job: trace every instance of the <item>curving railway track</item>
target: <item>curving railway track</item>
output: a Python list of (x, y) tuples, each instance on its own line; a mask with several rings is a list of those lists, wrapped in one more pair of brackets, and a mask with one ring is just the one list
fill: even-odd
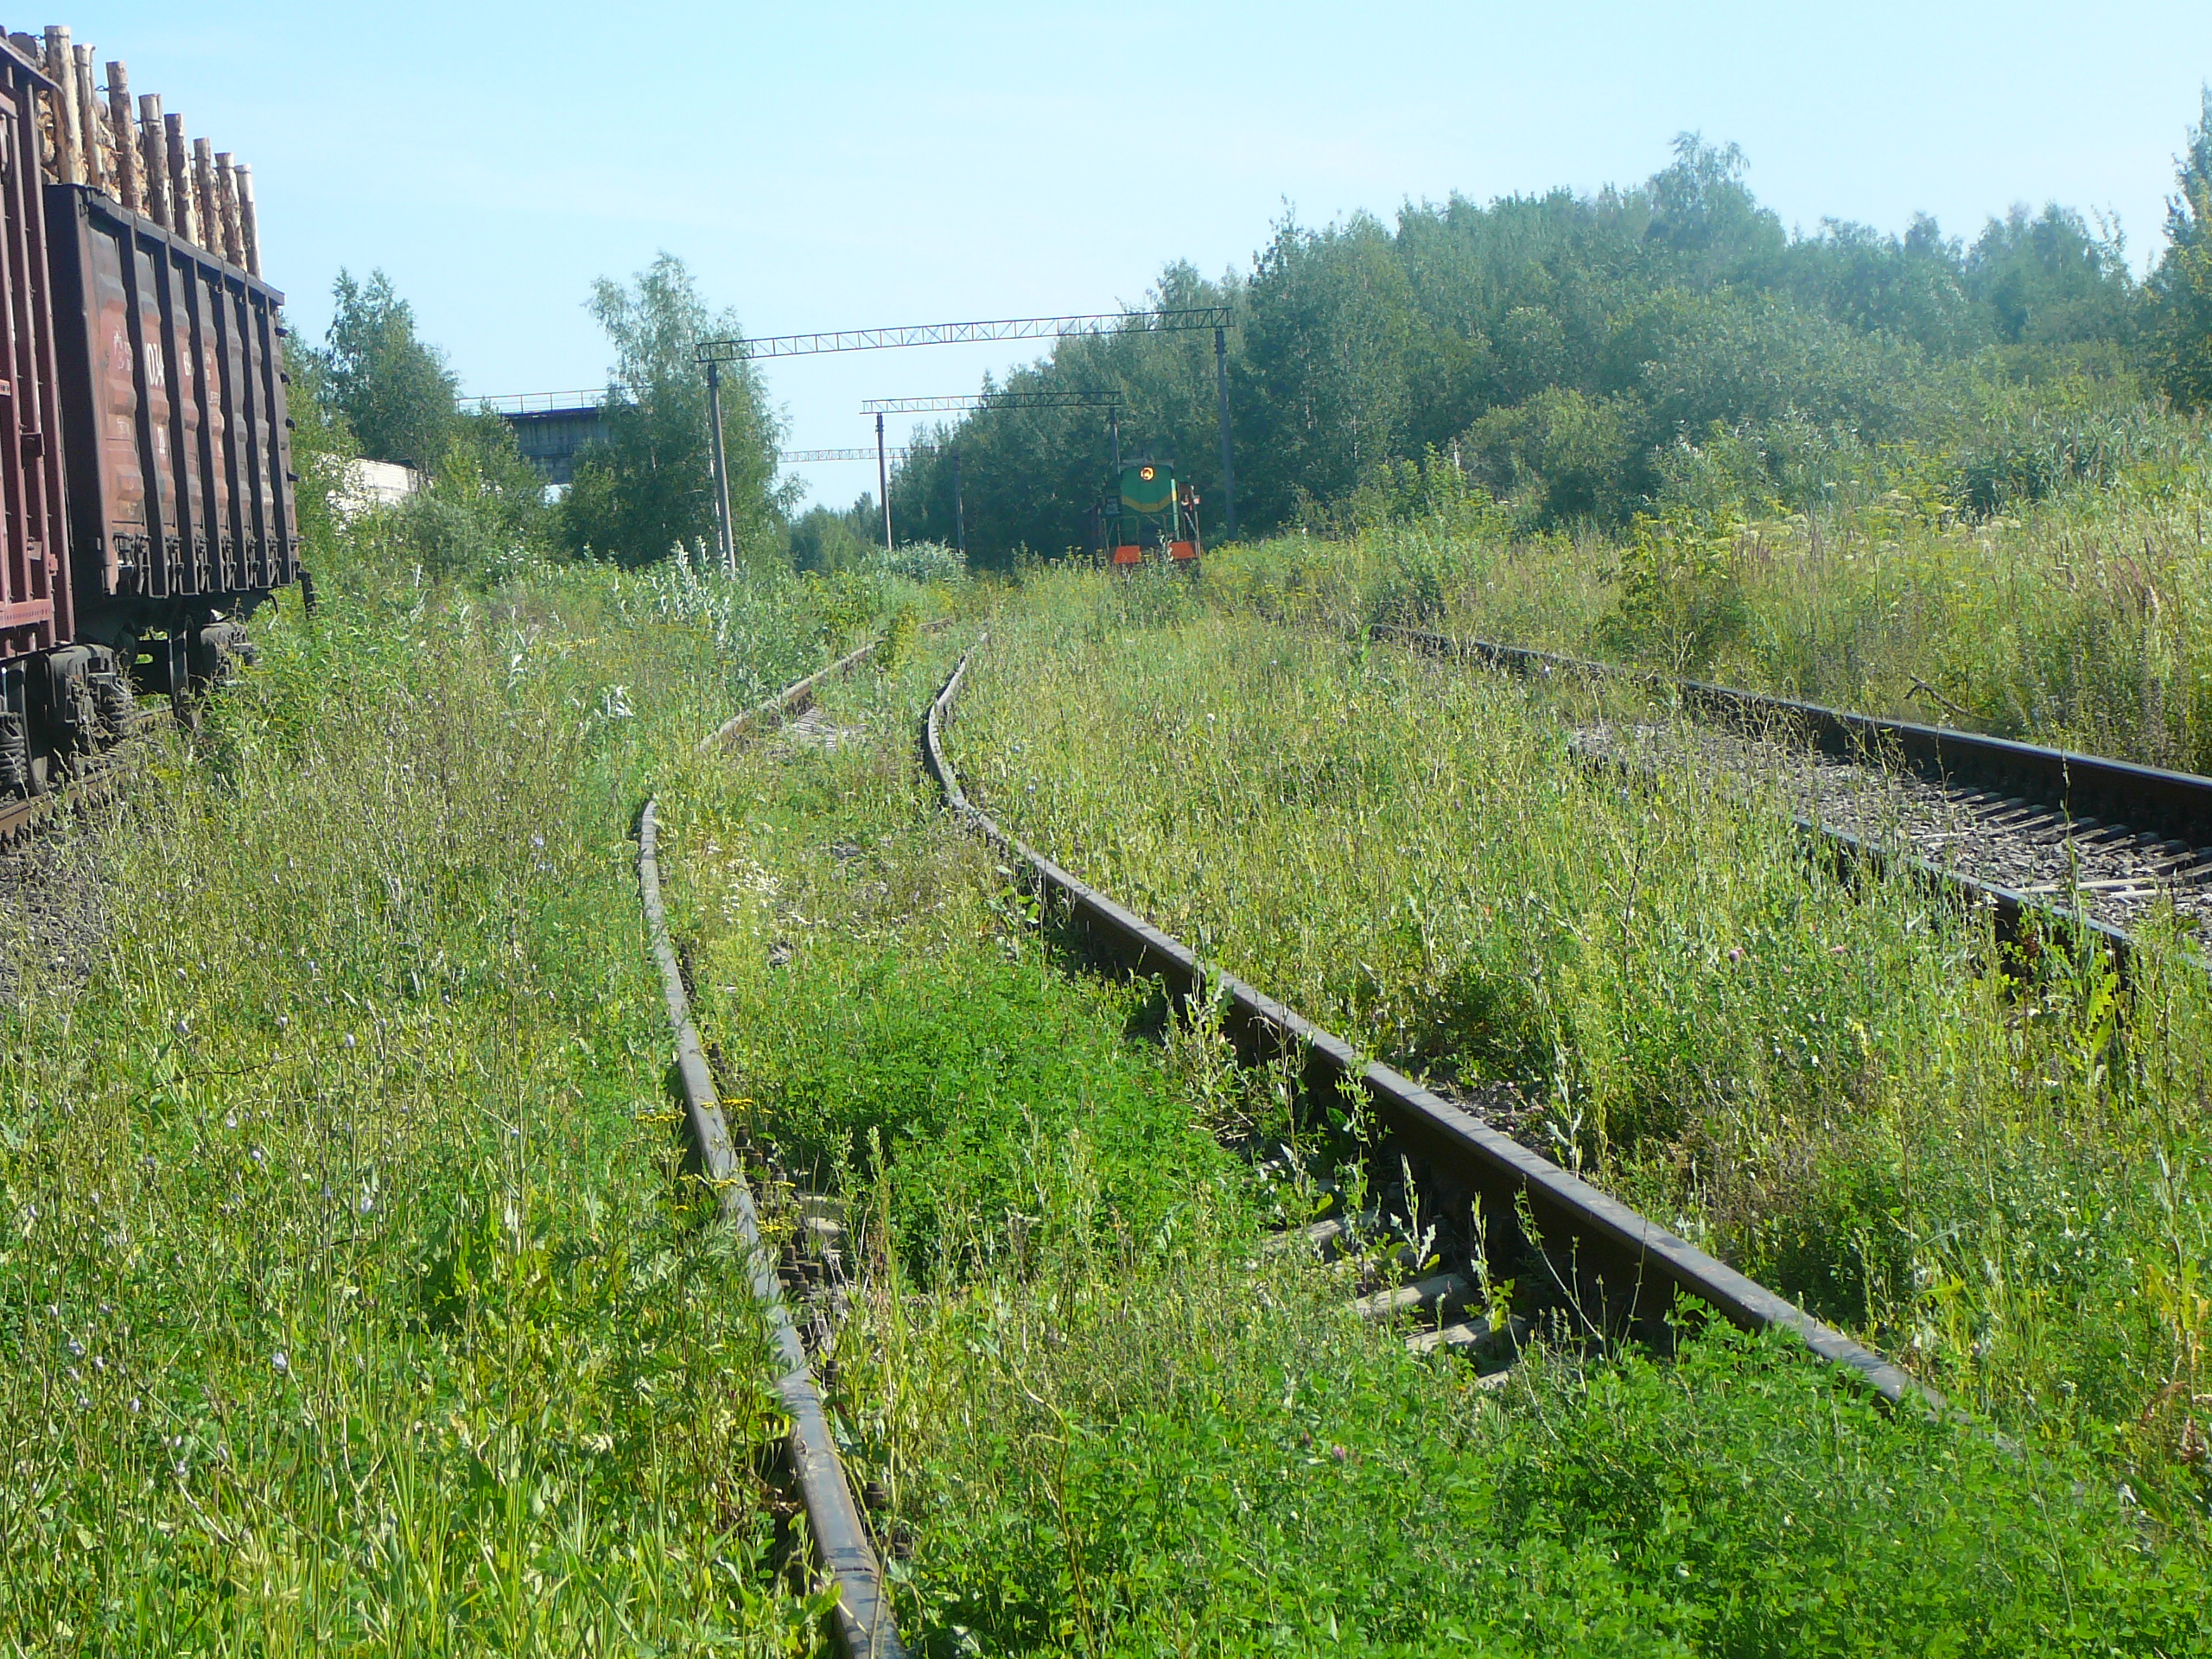
[[(1346, 1090), (1361, 1096), (1386, 1135), (1369, 1153), (1382, 1204), (1374, 1217), (1333, 1217), (1308, 1230), (1311, 1243), (1325, 1247), (1366, 1226), (1416, 1239), (1427, 1278), (1376, 1293), (1387, 1304), (1362, 1306), (1362, 1313), (1432, 1313), (1440, 1322), (1467, 1287), (1505, 1278), (1542, 1289), (1532, 1315), (1573, 1337), (1670, 1345), (1676, 1313), (1698, 1302), (1747, 1330), (1782, 1329), (1891, 1402), (1942, 1409), (1942, 1397), (1891, 1362), (1495, 1128), (1481, 1116), (1385, 1065), (1362, 1058), (1349, 1043), (1215, 965), (1008, 832), (965, 794), (944, 748), (944, 732), (974, 658), (963, 655), (925, 717), (925, 759), (952, 810), (1006, 860), (1049, 914), (1099, 960), (1141, 977), (1157, 977), (1183, 1015), (1215, 1012), (1244, 1064), (1286, 1061), (1298, 1072), (1308, 1101), (1331, 1101)], [(1423, 1344), (1482, 1346), (1482, 1331), (1440, 1323)], [(1469, 1224), (1415, 1232), (1420, 1217), (1469, 1217)]]
[[(1373, 1320), (1412, 1320), (1416, 1350), (1459, 1349), (1494, 1371), (1534, 1327), (1573, 1340), (1670, 1345), (1679, 1318), (1698, 1305), (1747, 1330), (1782, 1330), (1888, 1402), (1942, 1413), (1943, 1398), (1899, 1367), (1493, 1127), (1480, 1113), (1379, 1062), (1214, 964), (1014, 836), (966, 795), (945, 749), (944, 733), (982, 639), (959, 659), (923, 720), (923, 759), (950, 810), (1004, 859), (1049, 918), (1100, 964), (1159, 982), (1182, 1017), (1217, 1019), (1243, 1065), (1288, 1064), (1311, 1103), (1359, 1096), (1382, 1133), (1363, 1149), (1374, 1207), (1362, 1215), (1338, 1213), (1271, 1240), (1268, 1249), (1361, 1253), (1382, 1266), (1355, 1307)], [(1630, 766), (1673, 760), (1747, 778), (1788, 766), (1808, 807), (1801, 824), (1848, 857), (1904, 863), (1996, 911), (2000, 926), (2016, 931), (2059, 918), (2099, 935), (2124, 957), (2131, 944), (2122, 924), (2162, 897), (2185, 916), (2212, 916), (2212, 780), (2062, 751), (1857, 715), (1516, 648), (1381, 627), (1376, 633), (1422, 651), (1540, 678), (1637, 678), (1714, 721), (1696, 735), (1669, 728), (1590, 728), (1577, 741), (1592, 760)], [(782, 1258), (766, 1242), (740, 1145), (722, 1116), (660, 901), (655, 807), (640, 813), (639, 874), (649, 935), (669, 1004), (692, 1161), (743, 1243), (751, 1284), (779, 1353), (792, 1477), (822, 1569), (840, 1588), (835, 1636), (848, 1655), (902, 1654), (875, 1537), (842, 1466), (814, 1372), (835, 1340), (827, 1325), (795, 1320), (786, 1294), (821, 1282), (823, 1265), (804, 1249), (814, 1220), (796, 1230), (801, 1243)], [(868, 660), (871, 645), (718, 728), (698, 747), (710, 755), (804, 710), (820, 683)], [(1484, 1285), (1508, 1279), (1537, 1291), (1526, 1313), (1502, 1330), (1458, 1320)], [(1263, 1177), (1306, 1179), (1295, 1160), (1262, 1158)]]

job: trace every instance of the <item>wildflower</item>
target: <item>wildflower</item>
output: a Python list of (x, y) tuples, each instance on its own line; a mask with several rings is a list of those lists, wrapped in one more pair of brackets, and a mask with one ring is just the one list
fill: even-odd
[(225, 1120), (225, 1125), (227, 1128), (235, 1129), (238, 1126), (237, 1114), (233, 1111), (227, 1114)]
[(1740, 963), (1745, 954), (1740, 946), (1731, 946), (1726, 953), (1727, 959), (1732, 963)]
[(353, 1033), (349, 1033), (345, 1035), (343, 1041), (343, 1046), (349, 1051), (353, 1050), (356, 1046), (356, 1038)]
[(273, 1370), (280, 1376), (288, 1376), (289, 1371), (289, 1361), (285, 1353), (280, 1350), (274, 1353), (270, 1363)]

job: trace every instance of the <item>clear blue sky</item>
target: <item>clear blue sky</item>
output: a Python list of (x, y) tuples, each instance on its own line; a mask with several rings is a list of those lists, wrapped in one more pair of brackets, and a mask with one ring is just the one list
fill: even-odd
[[(133, 83), (255, 167), (267, 266), (303, 332), (320, 336), (336, 270), (384, 267), (474, 394), (559, 389), (603, 382), (608, 353), (582, 305), (594, 276), (628, 275), (668, 249), (753, 334), (1115, 308), (1178, 257), (1211, 273), (1245, 268), (1288, 204), (1306, 224), (1459, 193), (1476, 197), (1637, 180), (1662, 166), (1679, 130), (1742, 145), (1757, 194), (1794, 226), (1840, 216), (1895, 231), (1924, 210), (1961, 235), (2015, 200), (2116, 213), (2138, 268), (2157, 251), (2173, 162), (2212, 70), (2212, 2), (2185, 3), (1550, 4), (1124, 3), (1109, 5), (641, 4), (243, 3), (196, 8), (136, 0), (46, 16), (130, 65)], [(767, 365), (792, 448), (867, 442), (861, 398), (966, 391), (1035, 350), (1002, 344), (791, 359)], [(804, 468), (817, 495), (841, 505), (874, 481), (872, 465)]]

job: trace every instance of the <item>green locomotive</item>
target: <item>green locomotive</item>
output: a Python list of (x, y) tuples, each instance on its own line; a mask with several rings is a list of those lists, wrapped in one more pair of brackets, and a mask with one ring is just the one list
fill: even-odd
[(1124, 461), (1120, 469), (1117, 494), (1108, 504), (1109, 562), (1116, 568), (1134, 567), (1154, 557), (1173, 567), (1194, 567), (1200, 555), (1197, 511), (1199, 499), (1194, 488), (1177, 486), (1173, 463), (1141, 457)]

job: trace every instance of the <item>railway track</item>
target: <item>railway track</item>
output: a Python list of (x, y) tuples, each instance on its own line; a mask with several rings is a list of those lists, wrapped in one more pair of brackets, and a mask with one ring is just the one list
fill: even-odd
[[(1944, 1399), (1898, 1366), (1491, 1126), (1478, 1112), (1381, 1063), (1215, 965), (1014, 836), (966, 796), (944, 748), (944, 731), (976, 655), (964, 653), (925, 714), (924, 760), (954, 814), (995, 849), (1056, 920), (1098, 961), (1160, 982), (1179, 1014), (1216, 1016), (1243, 1065), (1287, 1062), (1311, 1102), (1362, 1095), (1384, 1135), (1367, 1150), (1370, 1205), (1276, 1235), (1267, 1249), (1360, 1257), (1369, 1268), (1353, 1306), (1365, 1319), (1413, 1325), (1410, 1347), (1467, 1351), (1496, 1378), (1532, 1329), (1548, 1329), (1568, 1339), (1671, 1346), (1678, 1317), (1694, 1303), (1747, 1330), (1782, 1330), (1888, 1402), (1941, 1413)], [(2115, 850), (2154, 860), (2157, 880), (2211, 865), (2212, 781), (1962, 734), (1865, 718), (1721, 688), (1665, 683), (1677, 696), (1755, 728), (1745, 746), (1792, 741), (1859, 772), (1878, 757), (1926, 785), (1929, 804), (2040, 833), (2054, 831), (2075, 864)], [(741, 1147), (722, 1113), (660, 900), (657, 809), (649, 800), (639, 817), (639, 878), (650, 938), (670, 1009), (691, 1159), (743, 1243), (751, 1288), (769, 1324), (781, 1372), (776, 1383), (790, 1419), (789, 1463), (822, 1568), (840, 1587), (835, 1635), (848, 1655), (902, 1654), (874, 1538), (842, 1465), (812, 1369), (835, 1333), (794, 1318), (789, 1294), (822, 1282), (820, 1263), (779, 1256), (766, 1240)], [(1419, 649), (1533, 675), (1621, 675), (1627, 671), (1522, 650), (1395, 629), (1376, 631)], [(867, 661), (875, 645), (855, 652), (725, 724), (699, 745), (717, 754), (807, 710), (819, 684)], [(1925, 860), (1918, 867), (1962, 888), (2016, 929), (2051, 908), (2047, 893), (1991, 883)], [(1459, 1318), (1479, 1298), (1476, 1287), (1510, 1279), (1535, 1298), (1501, 1330)], [(1870, 826), (1807, 821), (1843, 851), (1876, 861), (1899, 856)], [(1262, 1158), (1262, 1177), (1312, 1185), (1297, 1158)], [(1766, 752), (1749, 746), (1739, 754), (1701, 757), (1720, 766), (1764, 763)], [(1599, 736), (1592, 754), (1627, 764), (1631, 746)], [(2129, 940), (2111, 921), (2078, 918), (2123, 952)]]
[[(804, 1511), (817, 1565), (839, 1592), (832, 1632), (846, 1659), (904, 1659), (906, 1650), (899, 1635), (874, 1537), (842, 1465), (815, 1370), (817, 1359), (835, 1344), (834, 1302), (840, 1295), (842, 1226), (821, 1203), (800, 1198), (787, 1250), (770, 1247), (740, 1141), (722, 1110), (708, 1055), (691, 1017), (687, 971), (669, 934), (660, 880), (657, 802), (648, 798), (638, 817), (638, 875), (648, 944), (660, 975), (674, 1040), (677, 1076), (690, 1170), (713, 1191), (721, 1218), (738, 1235), (750, 1289), (767, 1325), (778, 1368), (776, 1389), (791, 1425), (785, 1441), (788, 1473)], [(702, 756), (725, 754), (754, 736), (807, 712), (820, 685), (852, 671), (884, 647), (878, 639), (722, 723), (696, 746)], [(814, 1311), (793, 1302), (822, 1291)], [(923, 631), (935, 632), (950, 623), (940, 620)]]
[[(1672, 1344), (1675, 1315), (1689, 1301), (1701, 1304), (1746, 1330), (1783, 1330), (1891, 1402), (1943, 1409), (1942, 1397), (1890, 1361), (1496, 1129), (1481, 1116), (1383, 1064), (1363, 1059), (1348, 1043), (1216, 966), (1012, 835), (966, 796), (944, 749), (944, 732), (974, 658), (964, 653), (925, 715), (925, 759), (953, 812), (999, 853), (1052, 917), (1100, 960), (1142, 978), (1157, 977), (1181, 1015), (1216, 1011), (1243, 1064), (1287, 1063), (1298, 1074), (1308, 1101), (1334, 1101), (1344, 1090), (1362, 1095), (1386, 1136), (1370, 1155), (1380, 1202), (1373, 1217), (1332, 1217), (1284, 1241), (1328, 1249), (1377, 1229), (1410, 1238), (1421, 1280), (1376, 1290), (1359, 1309), (1371, 1318), (1426, 1313), (1436, 1321), (1424, 1344), (1481, 1345), (1482, 1330), (1443, 1323), (1471, 1286), (1508, 1279), (1540, 1292), (1535, 1316), (1575, 1337), (1609, 1341), (1630, 1337), (1662, 1351)], [(1415, 1230), (1421, 1215), (1439, 1218), (1436, 1231)]]
[(107, 749), (79, 759), (70, 776), (58, 787), (29, 798), (11, 798), (0, 804), (0, 845), (12, 842), (60, 809), (102, 797), (140, 760), (137, 741), (175, 719), (175, 710), (166, 702), (138, 707), (130, 728)]
[(1590, 757), (1629, 764), (1685, 763), (1721, 777), (1778, 782), (1800, 801), (1799, 826), (1846, 859), (1904, 867), (1992, 912), (2000, 935), (2012, 938), (2056, 921), (2101, 939), (2124, 969), (2134, 949), (2128, 928), (2162, 901), (2170, 901), (2183, 925), (2212, 938), (2212, 779), (1948, 728), (1897, 721), (1515, 646), (1377, 624), (1372, 633), (1432, 656), (1475, 662), (1546, 683), (1611, 681), (1642, 686), (1710, 721), (1695, 734), (1659, 727), (1585, 728), (1576, 746)]

